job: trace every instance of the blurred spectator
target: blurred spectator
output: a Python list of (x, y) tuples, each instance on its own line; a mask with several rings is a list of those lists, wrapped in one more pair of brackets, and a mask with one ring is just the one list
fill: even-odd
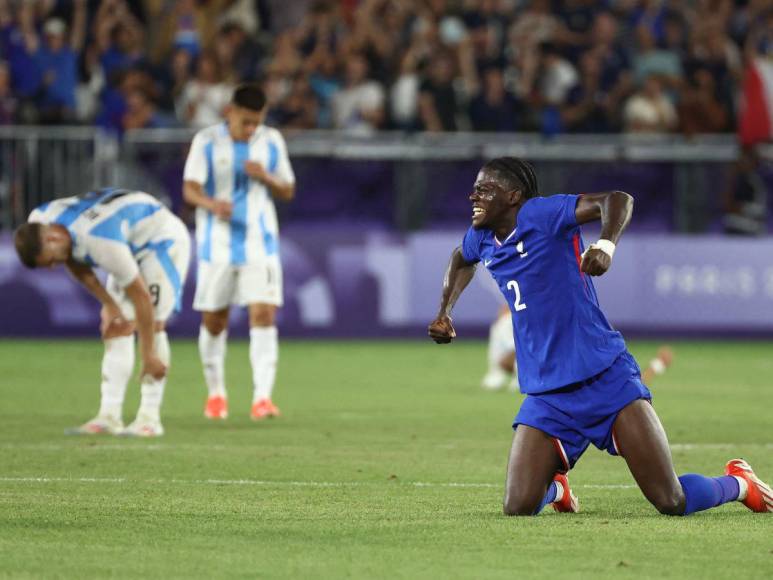
[(51, 18), (46, 21), (43, 28), (44, 40), (38, 47), (36, 58), (42, 77), (42, 93), (39, 103), (41, 122), (55, 123), (75, 120), (76, 107), (75, 94), (78, 81), (78, 55), (83, 46), (86, 21), (86, 0), (76, 0), (71, 34), (67, 36), (67, 26), (63, 20), (56, 18)]
[(567, 98), (566, 103), (561, 109), (561, 120), (564, 127), (571, 132), (607, 133), (612, 131), (615, 126), (613, 100), (603, 87), (603, 71), (600, 57), (594, 52), (588, 51), (582, 55), (580, 63), (580, 82), (571, 89)]
[(203, 52), (198, 59), (196, 76), (186, 83), (176, 107), (178, 119), (196, 128), (201, 128), (219, 123), (222, 119), (224, 109), (229, 102), (233, 91), (233, 87), (223, 82), (220, 70), (214, 52)]
[(215, 39), (214, 48), (219, 63), (222, 68), (222, 73), (225, 80), (233, 84), (245, 81), (254, 81), (258, 77), (260, 61), (266, 56), (262, 47), (249, 35), (246, 27), (239, 21), (227, 20), (218, 32)]
[(444, 51), (436, 55), (425, 68), (425, 76), (420, 85), (419, 100), (419, 115), (421, 122), (421, 126), (424, 130), (436, 132), (441, 131), (455, 131), (457, 127), (457, 99), (454, 84), (455, 66), (452, 55)]
[(656, 76), (650, 76), (645, 79), (643, 87), (627, 101), (623, 113), (626, 131), (644, 133), (663, 133), (672, 131), (676, 127), (678, 119), (675, 108), (665, 93), (660, 79)]
[(650, 28), (641, 25), (636, 30), (637, 49), (633, 59), (633, 65), (634, 79), (637, 84), (642, 84), (645, 79), (651, 76), (657, 76), (661, 82), (666, 88), (675, 89), (679, 87), (683, 78), (682, 66), (678, 54), (669, 50), (657, 48), (656, 40)]
[(483, 72), (482, 93), (475, 98), (470, 105), (469, 117), (474, 130), (479, 131), (515, 132), (518, 128), (517, 118), (518, 102), (506, 89), (502, 70), (492, 66)]
[(353, 54), (348, 57), (346, 64), (346, 81), (344, 87), (334, 95), (332, 103), (334, 126), (349, 132), (363, 134), (369, 134), (381, 127), (384, 120), (384, 91), (380, 84), (368, 78), (368, 63), (361, 54)]
[(269, 111), (269, 123), (284, 129), (314, 129), (317, 125), (317, 104), (308, 81), (305, 77), (299, 75), (292, 81), (292, 86), (289, 93), (278, 106)]
[(409, 131), (418, 129), (418, 99), (420, 78), (418, 72), (417, 54), (410, 48), (403, 56), (399, 74), (391, 88), (390, 97), (392, 120), (396, 128)]
[(716, 81), (709, 70), (701, 68), (693, 72), (689, 83), (682, 94), (678, 108), (680, 125), (680, 129), (684, 134), (689, 136), (699, 133), (715, 133), (727, 130), (729, 113), (716, 97)]
[(134, 88), (126, 96), (126, 109), (122, 119), (122, 127), (124, 131), (135, 129), (148, 128), (160, 128), (171, 127), (175, 125), (174, 119), (158, 111), (156, 106), (147, 92), (141, 88)]
[(6, 62), (0, 60), (0, 125), (9, 125), (14, 123), (16, 119), (16, 112), (18, 104), (17, 100), (13, 95), (11, 91), (11, 83), (10, 68)]

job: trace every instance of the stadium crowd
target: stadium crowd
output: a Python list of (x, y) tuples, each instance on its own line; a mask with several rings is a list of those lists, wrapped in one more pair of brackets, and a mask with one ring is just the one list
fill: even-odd
[(297, 0), (0, 0), (0, 124), (67, 123), (96, 124), (119, 132), (141, 127), (204, 126), (217, 121), (236, 83), (247, 80), (263, 81), (272, 107), (269, 122), (281, 128), (334, 128), (364, 134), (381, 129), (440, 131), (538, 131), (543, 133), (645, 131), (654, 132), (713, 133), (733, 130), (737, 95), (746, 57), (773, 51), (773, 11), (769, 0)]

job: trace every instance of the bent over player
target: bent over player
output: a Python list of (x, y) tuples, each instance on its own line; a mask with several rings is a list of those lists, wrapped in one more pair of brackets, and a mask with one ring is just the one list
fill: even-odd
[[(537, 515), (547, 503), (559, 511), (574, 512), (580, 508), (565, 476), (590, 444), (624, 458), (644, 496), (663, 514), (686, 515), (739, 499), (754, 512), (773, 512), (773, 491), (756, 477), (749, 464), (739, 458), (726, 463), (725, 476), (713, 478), (695, 474), (676, 476), (666, 435), (651, 403), (651, 393), (641, 381), (639, 367), (627, 350), (622, 336), (610, 326), (599, 306), (591, 276), (603, 275), (610, 267), (615, 247), (632, 214), (633, 198), (619, 191), (581, 195), (539, 196), (536, 177), (530, 165), (518, 158), (503, 157), (490, 161), (480, 170), (469, 198), (472, 203), (472, 224), (460, 247), (453, 252), (444, 281), (440, 311), (429, 327), (429, 335), (438, 343), (449, 343), (456, 335), (450, 316), (453, 305), (474, 275), (476, 263), (482, 262), (496, 281), (512, 312), (520, 389), (527, 395), (514, 421), (514, 434), (507, 471), (503, 513), (510, 515)], [(601, 239), (584, 250), (579, 225), (601, 219)]]
[(279, 410), (271, 400), (278, 358), (278, 335), (275, 323), (276, 310), (282, 303), (282, 272), (279, 254), (278, 223), (273, 199), (288, 201), (294, 197), (295, 179), (282, 136), (277, 130), (263, 125), (266, 112), (266, 99), (261, 87), (246, 83), (236, 89), (226, 114), (227, 122), (203, 129), (194, 136), (184, 171), (184, 199), (196, 207), (196, 225), (198, 269), (194, 308), (202, 312), (199, 347), (208, 393), (205, 416), (211, 419), (225, 419), (228, 412), (224, 370), (229, 309), (232, 304), (248, 307), (250, 330), (249, 354), (253, 373), (253, 399), (251, 418), (257, 420), (279, 415)]
[[(104, 189), (79, 196), (57, 199), (33, 210), (27, 222), (15, 231), (15, 246), (22, 263), (31, 268), (65, 264), (72, 275), (101, 302), (101, 330), (104, 343), (100, 408), (96, 417), (79, 427), (69, 430), (68, 434), (94, 434), (103, 433), (150, 437), (163, 435), (160, 412), (171, 351), (164, 325), (172, 312), (180, 308), (183, 284), (190, 260), (190, 239), (185, 225), (154, 197), (146, 193), (114, 189)], [(134, 331), (138, 334), (141, 359), (141, 404), (135, 420), (124, 430), (122, 421), (122, 410), (127, 385), (133, 372), (135, 357)], [(93, 266), (106, 270), (108, 276), (104, 287), (94, 272)]]

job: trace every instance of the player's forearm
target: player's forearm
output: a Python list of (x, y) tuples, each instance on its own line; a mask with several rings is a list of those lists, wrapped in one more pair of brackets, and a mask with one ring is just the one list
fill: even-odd
[(134, 307), (137, 332), (139, 339), (141, 356), (144, 361), (149, 359), (154, 353), (154, 313), (150, 295), (144, 283), (138, 275), (125, 289), (126, 294), (132, 302)]
[(457, 300), (474, 276), (475, 270), (475, 264), (468, 264), (464, 259), (460, 248), (456, 248), (453, 252), (446, 271), (444, 279), (439, 315), (444, 315), (449, 316)]
[(632, 216), (634, 202), (633, 197), (626, 193), (621, 191), (612, 191), (604, 199), (601, 206), (601, 222), (602, 226), (601, 235), (601, 239), (609, 240), (616, 244), (630, 221)]
[(187, 203), (196, 207), (200, 207), (209, 211), (213, 211), (214, 207), (214, 199), (206, 195), (203, 190), (201, 184), (191, 181), (185, 181), (183, 185), (183, 198)]
[(601, 239), (608, 240), (616, 244), (631, 218), (633, 210), (633, 197), (626, 193), (621, 191), (613, 191), (609, 192), (588, 194), (581, 196), (578, 200), (576, 210), (577, 223), (582, 224), (597, 220), (601, 220)]
[(281, 201), (289, 202), (295, 197), (295, 183), (287, 183), (280, 180), (269, 174), (264, 180), (265, 185), (268, 187), (273, 197)]

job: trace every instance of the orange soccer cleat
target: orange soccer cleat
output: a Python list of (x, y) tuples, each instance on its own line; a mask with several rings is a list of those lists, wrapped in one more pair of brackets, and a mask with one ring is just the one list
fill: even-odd
[(207, 400), (204, 414), (206, 418), (214, 420), (226, 419), (228, 415), (228, 406), (227, 399), (222, 396), (211, 396)]
[(747, 489), (745, 498), (741, 500), (746, 507), (755, 512), (762, 513), (773, 512), (773, 489), (758, 478), (749, 464), (742, 459), (732, 459), (726, 465), (724, 474), (745, 480)]
[(253, 404), (251, 411), (251, 419), (256, 421), (271, 417), (278, 417), (280, 414), (279, 408), (274, 405), (270, 399), (262, 399)]
[(559, 485), (563, 490), (563, 494), (561, 499), (556, 501), (551, 504), (555, 510), (555, 511), (563, 513), (576, 513), (580, 511), (579, 502), (578, 498), (573, 493), (570, 488), (567, 476), (558, 472), (555, 476), (553, 481)]

